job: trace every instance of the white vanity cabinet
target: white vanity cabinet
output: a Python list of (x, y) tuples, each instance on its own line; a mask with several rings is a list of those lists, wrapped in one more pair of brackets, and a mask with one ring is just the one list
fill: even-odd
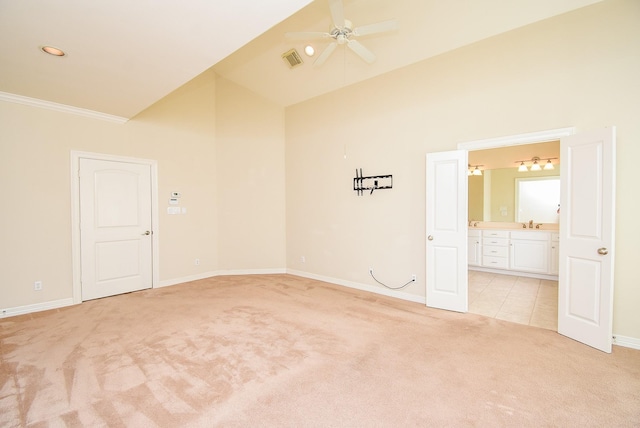
[(548, 274), (550, 270), (549, 267), (550, 233), (546, 232), (528, 232), (523, 231), (519, 232), (513, 231), (510, 234), (510, 262), (509, 269), (519, 271)]
[(552, 231), (545, 231), (537, 229), (504, 230), (500, 229), (468, 229), (468, 262), (470, 269), (475, 270), (499, 273), (504, 270), (506, 274), (528, 276), (545, 279), (556, 280), (559, 272), (559, 233)]
[(488, 267), (502, 269), (509, 269), (509, 232), (500, 230), (484, 230), (482, 233), (482, 265)]
[(482, 263), (482, 239), (480, 230), (468, 230), (468, 264), (474, 266), (480, 266)]

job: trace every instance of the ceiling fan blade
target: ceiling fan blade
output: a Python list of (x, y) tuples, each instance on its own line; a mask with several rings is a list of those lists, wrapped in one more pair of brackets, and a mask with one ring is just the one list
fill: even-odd
[(372, 63), (376, 60), (376, 56), (368, 49), (361, 44), (356, 40), (352, 39), (348, 41), (347, 46), (355, 53), (363, 59), (366, 63)]
[(358, 27), (353, 30), (353, 34), (357, 36), (362, 36), (390, 31), (394, 31), (398, 29), (398, 23), (395, 19), (381, 22), (362, 26)]
[(313, 65), (314, 67), (318, 67), (322, 65), (329, 57), (337, 47), (337, 42), (331, 42), (325, 49), (318, 57), (314, 62)]
[(345, 24), (344, 12), (342, 0), (329, 0), (329, 5), (334, 26), (338, 28), (344, 28)]
[(329, 38), (332, 36), (328, 33), (324, 32), (287, 32), (284, 37), (291, 39), (312, 39)]

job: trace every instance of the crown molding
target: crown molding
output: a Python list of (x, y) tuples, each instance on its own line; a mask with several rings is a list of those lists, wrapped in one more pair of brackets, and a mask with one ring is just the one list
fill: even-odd
[(60, 112), (67, 113), (90, 118), (122, 124), (126, 123), (130, 119), (126, 118), (90, 110), (71, 106), (48, 101), (13, 94), (0, 91), (0, 101), (4, 101), (19, 104), (26, 105), (39, 108), (43, 108)]

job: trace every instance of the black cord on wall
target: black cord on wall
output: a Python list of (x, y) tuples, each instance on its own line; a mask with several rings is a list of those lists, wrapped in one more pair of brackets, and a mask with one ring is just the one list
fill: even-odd
[(373, 269), (370, 269), (369, 272), (372, 278), (379, 284), (389, 289), (393, 290), (397, 290), (401, 289), (414, 282), (416, 280), (412, 278), (412, 279), (403, 285), (398, 287), (391, 287), (383, 283), (376, 278), (373, 273)]

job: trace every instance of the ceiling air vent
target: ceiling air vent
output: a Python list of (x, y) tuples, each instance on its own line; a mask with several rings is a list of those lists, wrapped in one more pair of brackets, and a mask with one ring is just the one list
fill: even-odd
[(298, 53), (295, 49), (292, 49), (282, 54), (282, 57), (289, 66), (290, 68), (294, 68), (297, 66), (301, 65), (303, 63), (302, 59)]

